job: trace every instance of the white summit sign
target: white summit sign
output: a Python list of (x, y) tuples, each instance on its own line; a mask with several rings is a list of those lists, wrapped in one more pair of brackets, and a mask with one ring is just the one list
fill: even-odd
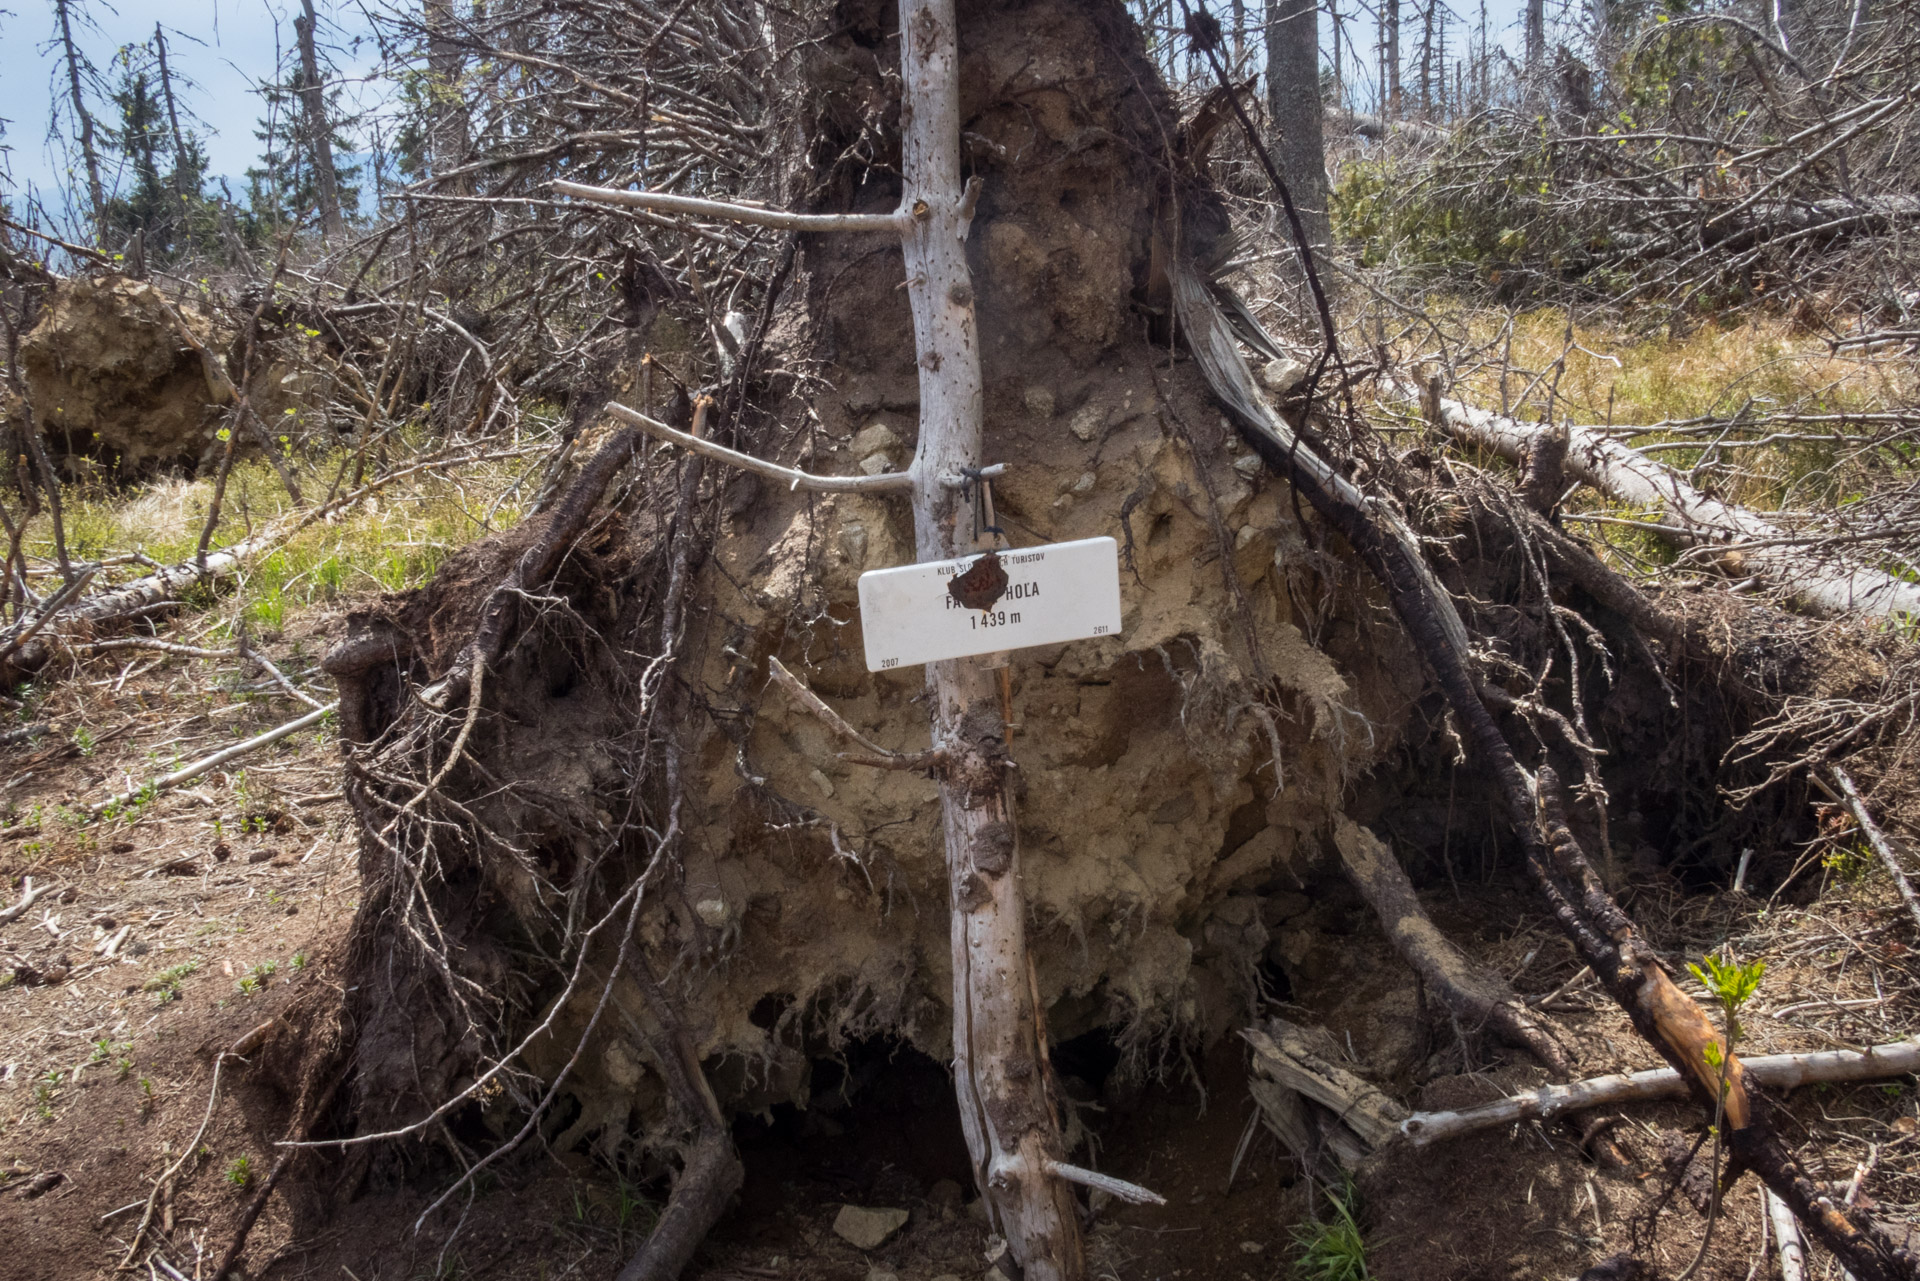
[(864, 572), (858, 583), (867, 668), (875, 671), (1013, 649), (1118, 634), (1121, 621), (1117, 544), (1111, 536), (998, 552), (998, 562), (1006, 577), (1005, 589), (984, 609), (965, 606), (948, 588), (955, 579), (980, 563), (979, 555)]

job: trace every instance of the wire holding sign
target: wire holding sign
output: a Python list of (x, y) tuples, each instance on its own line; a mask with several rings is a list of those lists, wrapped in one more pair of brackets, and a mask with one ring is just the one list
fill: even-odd
[[(1121, 621), (1117, 543), (1110, 536), (988, 554), (983, 556), (894, 567), (865, 573), (858, 582), (867, 669), (875, 671), (1013, 649), (1119, 634)], [(992, 578), (989, 607), (976, 609), (963, 602), (989, 599), (989, 594), (975, 590), (985, 578)]]

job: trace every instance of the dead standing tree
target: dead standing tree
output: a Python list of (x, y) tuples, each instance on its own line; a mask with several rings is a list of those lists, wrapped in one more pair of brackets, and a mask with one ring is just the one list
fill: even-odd
[[(1048, 1088), (1047, 1045), (1027, 943), (1011, 768), (996, 664), (988, 657), (974, 657), (927, 664), (934, 771), (940, 780), (950, 890), (954, 996), (954, 1073), (962, 1126), (991, 1223), (1031, 1281), (1073, 1281), (1086, 1273), (1072, 1182), (1090, 1183), (1139, 1200), (1152, 1194), (1066, 1165), (1061, 1126)], [(806, 216), (647, 192), (618, 192), (558, 182), (555, 192), (589, 200), (810, 232), (893, 232), (901, 237), (914, 326), (920, 393), (918, 448), (907, 472), (852, 479), (781, 472), (794, 486), (910, 493), (919, 561), (943, 560), (977, 550), (975, 531), (992, 521), (976, 519), (983, 446), (983, 389), (973, 290), (964, 249), (978, 194), (978, 180), (961, 187), (958, 36), (954, 0), (900, 0), (902, 200), (892, 215)], [(769, 466), (709, 445), (618, 406), (610, 411), (654, 435), (756, 471)]]

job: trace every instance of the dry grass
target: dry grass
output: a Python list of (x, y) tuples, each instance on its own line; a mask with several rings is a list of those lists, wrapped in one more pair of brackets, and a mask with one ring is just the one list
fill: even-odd
[(1705, 323), (1683, 337), (1637, 333), (1624, 324), (1603, 319), (1571, 317), (1564, 308), (1544, 307), (1518, 313), (1471, 312), (1455, 318), (1485, 355), (1482, 362), (1464, 368), (1458, 387), (1477, 403), (1532, 417), (1551, 410), (1555, 417), (1591, 424), (1650, 424), (1712, 414), (1731, 416), (1743, 408), (1811, 412), (1863, 411), (1911, 400), (1913, 378), (1905, 365), (1851, 354), (1834, 355), (1823, 338), (1798, 331), (1785, 319), (1748, 310), (1726, 322)]
[[(243, 622), (259, 630), (279, 631), (301, 610), (360, 594), (406, 590), (427, 582), (448, 554), (478, 537), (510, 528), (522, 519), (537, 487), (541, 445), (534, 441), (522, 456), (425, 471), (366, 499), (347, 512), (299, 531), (277, 548), (255, 559), (217, 594), (202, 593), (187, 602), (190, 614), (212, 613), (220, 624), (207, 635), (225, 636)], [(128, 489), (95, 485), (70, 488), (65, 497), (65, 528), (69, 555), (76, 560), (101, 560), (136, 552), (160, 564), (180, 563), (193, 557), (213, 492), (212, 480), (163, 478)], [(253, 459), (235, 466), (212, 547), (229, 546), (297, 509), (267, 462)], [(29, 525), (25, 548), (34, 562), (52, 572), (56, 554), (50, 517), (44, 513)], [(327, 480), (339, 473), (342, 457), (315, 459), (304, 471), (309, 506), (327, 498)], [(115, 566), (110, 576), (125, 579), (147, 572), (139, 564)]]

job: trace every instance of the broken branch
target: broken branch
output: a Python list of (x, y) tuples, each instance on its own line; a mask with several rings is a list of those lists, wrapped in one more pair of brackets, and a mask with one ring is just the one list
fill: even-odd
[(805, 489), (822, 492), (909, 492), (913, 485), (908, 472), (892, 472), (871, 476), (821, 476), (786, 467), (734, 450), (672, 427), (615, 402), (605, 405), (606, 413), (658, 439), (680, 445), (692, 452), (752, 473), (787, 483), (790, 489)]
[(555, 193), (597, 203), (683, 214), (798, 232), (888, 232), (903, 235), (913, 224), (909, 213), (812, 215), (643, 190), (622, 191), (557, 180), (551, 185)]
[[(1681, 1097), (1688, 1093), (1689, 1083), (1673, 1068), (1660, 1068), (1625, 1074), (1614, 1074), (1539, 1089), (1483, 1105), (1454, 1111), (1416, 1112), (1400, 1123), (1399, 1133), (1416, 1147), (1519, 1121), (1547, 1119), (1562, 1114), (1634, 1102)], [(1761, 1056), (1742, 1060), (1747, 1077), (1768, 1087), (1786, 1091), (1808, 1083), (1874, 1080), (1906, 1075), (1920, 1069), (1920, 1038), (1859, 1050)]]
[(1831, 770), (1862, 833), (1888, 870), (1898, 891), (1917, 924), (1920, 924), (1920, 897), (1912, 886), (1898, 860), (1885, 833), (1871, 817), (1851, 778), (1841, 766), (1833, 765)]
[(52, 891), (52, 884), (45, 884), (35, 887), (30, 876), (23, 880), (21, 900), (12, 906), (0, 910), (0, 927), (8, 924), (26, 913), (38, 899)]
[(1055, 1177), (1100, 1191), (1130, 1204), (1165, 1205), (1166, 1198), (1141, 1186), (1094, 1171), (1062, 1162), (1049, 1160), (1045, 1167), (1047, 1173)]
[(141, 786), (87, 806), (89, 816), (97, 816), (111, 808), (130, 804), (144, 796), (150, 796), (188, 782), (230, 761), (318, 723), (338, 707), (338, 700), (320, 707), (304, 716), (203, 758)]
[(936, 771), (944, 765), (947, 755), (937, 748), (915, 753), (898, 753), (874, 743), (859, 732), (796, 677), (775, 656), (768, 656), (770, 678), (823, 722), (836, 736), (861, 748), (866, 755), (840, 754), (841, 759), (890, 769)]

